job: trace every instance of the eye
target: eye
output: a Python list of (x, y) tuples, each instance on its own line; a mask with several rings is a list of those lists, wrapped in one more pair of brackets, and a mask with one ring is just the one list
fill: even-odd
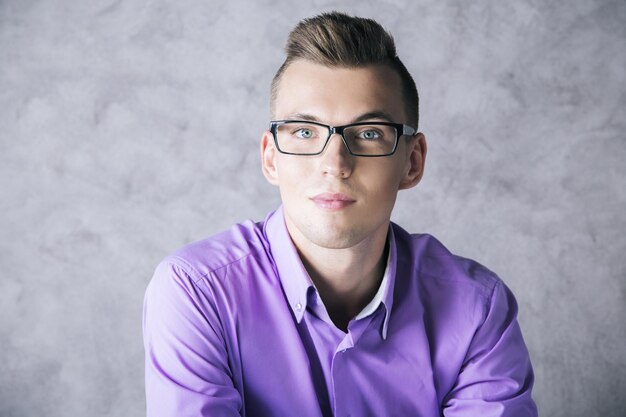
[(303, 139), (308, 139), (312, 138), (314, 134), (312, 130), (308, 128), (301, 128), (296, 130), (292, 133), (298, 138)]
[(358, 137), (362, 139), (369, 140), (376, 140), (381, 138), (381, 136), (379, 132), (375, 130), (364, 130), (358, 134)]

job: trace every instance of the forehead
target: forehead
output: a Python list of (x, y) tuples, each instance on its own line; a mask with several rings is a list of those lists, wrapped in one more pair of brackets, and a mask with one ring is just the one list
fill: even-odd
[(384, 65), (375, 65), (358, 68), (329, 67), (304, 60), (297, 60), (289, 65), (284, 72), (280, 81), (274, 105), (275, 119), (285, 119), (294, 114), (305, 114), (314, 116), (321, 121), (331, 124), (346, 124), (365, 113), (378, 112), (389, 114), (394, 122), (405, 122), (400, 76), (394, 70)]

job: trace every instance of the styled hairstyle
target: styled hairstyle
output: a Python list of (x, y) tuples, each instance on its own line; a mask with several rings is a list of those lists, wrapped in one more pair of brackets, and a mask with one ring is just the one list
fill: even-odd
[(397, 55), (393, 37), (378, 23), (371, 19), (350, 16), (339, 12), (330, 12), (302, 20), (290, 33), (285, 49), (287, 57), (272, 80), (270, 106), (273, 115), (274, 107), (280, 80), (286, 68), (295, 60), (302, 59), (329, 67), (335, 67), (356, 68), (379, 64), (387, 65), (398, 73), (400, 77), (407, 123), (417, 128), (419, 119), (419, 98), (415, 82)]

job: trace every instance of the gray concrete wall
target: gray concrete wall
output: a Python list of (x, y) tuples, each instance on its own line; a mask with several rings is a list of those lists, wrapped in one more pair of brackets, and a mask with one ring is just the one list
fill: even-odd
[(394, 33), (400, 55), (415, 76), (422, 99), (422, 129), (430, 145), (424, 180), (416, 189), (401, 193), (393, 219), (414, 232), (431, 232), (457, 253), (477, 259), (498, 273), (514, 291), (520, 304), (520, 319), (536, 371), (535, 396), (543, 417), (626, 416), (626, 2), (609, 0), (464, 2), (459, 0), (315, 1), (310, 3), (281, 1), (233, 2), (150, 0), (123, 1), (0, 0), (0, 403), (0, 416), (138, 416), (144, 414), (141, 318), (143, 292), (159, 259), (175, 248), (218, 231), (246, 218), (258, 220), (280, 203), (277, 190), (266, 184), (259, 171), (258, 140), (268, 121), (268, 86), (282, 58), (282, 47), (289, 30), (299, 19), (331, 8), (376, 18)]

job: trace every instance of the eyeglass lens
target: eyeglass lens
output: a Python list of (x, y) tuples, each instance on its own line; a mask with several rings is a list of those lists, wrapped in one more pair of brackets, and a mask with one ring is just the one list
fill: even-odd
[[(329, 136), (330, 132), (328, 127), (300, 122), (287, 122), (276, 126), (276, 137), (280, 151), (298, 154), (316, 154), (322, 151)], [(358, 155), (384, 155), (393, 151), (397, 137), (396, 129), (392, 126), (372, 124), (373, 125), (361, 125), (346, 127), (342, 133), (351, 152)]]

